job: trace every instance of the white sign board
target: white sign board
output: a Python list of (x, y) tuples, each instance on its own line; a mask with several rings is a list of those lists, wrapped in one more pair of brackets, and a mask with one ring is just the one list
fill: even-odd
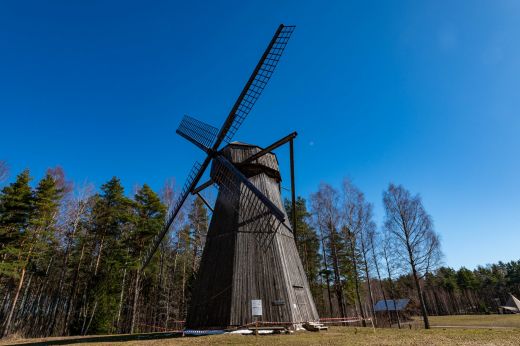
[(262, 316), (262, 300), (251, 300), (252, 314), (252, 316)]

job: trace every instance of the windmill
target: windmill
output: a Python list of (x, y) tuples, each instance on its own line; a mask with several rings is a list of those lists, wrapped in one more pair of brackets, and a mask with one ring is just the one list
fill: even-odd
[[(146, 267), (176, 218), (182, 206), (190, 194), (197, 194), (213, 212), (203, 253), (188, 312), (187, 326), (191, 328), (212, 328), (244, 325), (258, 318), (259, 304), (262, 318), (267, 321), (292, 322), (296, 324), (317, 320), (318, 316), (297, 250), (293, 232), (282, 204), (280, 192), (281, 177), (276, 156), (271, 152), (285, 143), (290, 143), (293, 211), (293, 226), (295, 222), (293, 151), (294, 132), (265, 148), (238, 142), (232, 142), (232, 138), (249, 113), (271, 77), (295, 27), (280, 25), (220, 129), (188, 116), (183, 118), (176, 132), (205, 152), (206, 157), (202, 164), (194, 164), (179, 196), (173, 206), (163, 229), (153, 238), (142, 259), (141, 270)], [(213, 185), (219, 190), (214, 208), (200, 195), (201, 191)], [(211, 163), (210, 179), (198, 185), (204, 173)], [(252, 304), (256, 304), (256, 313), (252, 308)]]

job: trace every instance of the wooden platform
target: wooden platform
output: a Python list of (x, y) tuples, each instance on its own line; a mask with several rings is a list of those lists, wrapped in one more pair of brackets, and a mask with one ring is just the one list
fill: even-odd
[(314, 332), (318, 332), (323, 330), (328, 330), (328, 327), (323, 324), (324, 323), (314, 322), (305, 322), (307, 323), (303, 323), (302, 325), (306, 330)]

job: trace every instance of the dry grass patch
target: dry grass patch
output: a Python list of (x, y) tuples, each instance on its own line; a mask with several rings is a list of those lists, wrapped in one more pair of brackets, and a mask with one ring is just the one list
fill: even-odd
[(336, 327), (332, 327), (329, 331), (320, 333), (300, 332), (289, 335), (269, 335), (257, 336), (225, 335), (198, 337), (191, 337), (155, 340), (139, 340), (120, 342), (81, 343), (80, 345), (122, 345), (126, 346), (149, 345), (169, 345), (173, 346), (190, 345), (267, 345), (271, 346), (280, 345), (298, 346), (311, 345), (433, 345), (520, 345), (520, 329), (493, 329), (434, 329), (430, 330), (412, 329), (379, 329), (375, 332), (370, 328)]
[(430, 316), (430, 322), (432, 326), (449, 326), (472, 327), (499, 327), (520, 328), (520, 314), (512, 315), (464, 315), (442, 316)]
[(126, 345), (255, 345), (291, 345), (295, 346), (312, 345), (441, 345), (520, 345), (520, 330), (464, 330), (456, 329), (412, 330), (378, 329), (375, 333), (369, 328), (359, 328), (337, 327), (325, 332), (316, 333), (304, 332), (296, 333), (292, 335), (280, 335), (252, 336), (230, 335), (213, 336), (205, 338), (187, 338), (172, 340), (160, 340), (145, 342), (139, 341), (127, 343)]
[(333, 327), (328, 331), (319, 333), (300, 332), (289, 335), (268, 335), (258, 336), (226, 335), (161, 339), (146, 339), (147, 335), (136, 336), (124, 335), (109, 337), (100, 336), (98, 341), (95, 336), (81, 337), (34, 339), (29, 340), (19, 339), (1, 340), (0, 345), (43, 342), (49, 344), (58, 344), (101, 345), (234, 345), (293, 345), (297, 346), (312, 345), (434, 345), (520, 345), (520, 315), (463, 315), (459, 316), (431, 316), (431, 325), (437, 328), (426, 330), (420, 328), (422, 322), (418, 317), (414, 324), (414, 329), (377, 329), (375, 333), (371, 328)]

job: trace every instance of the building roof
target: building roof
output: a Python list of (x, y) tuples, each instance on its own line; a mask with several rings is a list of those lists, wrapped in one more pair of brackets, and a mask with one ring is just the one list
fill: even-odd
[(401, 311), (405, 309), (408, 304), (410, 300), (411, 299), (405, 298), (404, 299), (386, 300), (386, 304), (385, 305), (385, 300), (381, 300), (377, 302), (374, 306), (374, 311), (377, 312), (382, 311), (386, 311), (388, 305), (388, 310), (391, 311)]

